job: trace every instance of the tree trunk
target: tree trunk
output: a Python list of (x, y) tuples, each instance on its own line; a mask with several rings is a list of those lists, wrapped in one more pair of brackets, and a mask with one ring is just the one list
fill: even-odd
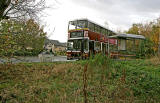
[(2, 19), (6, 18), (5, 10), (8, 8), (11, 2), (11, 0), (2, 0), (0, 3), (0, 19)]

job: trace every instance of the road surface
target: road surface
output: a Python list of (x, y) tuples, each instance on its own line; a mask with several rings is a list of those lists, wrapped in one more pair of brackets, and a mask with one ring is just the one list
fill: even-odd
[[(41, 60), (37, 57), (39, 56), (34, 56), (36, 57), (20, 57), (12, 58), (9, 60), (13, 63), (21, 63), (26, 62), (30, 63), (35, 62), (41, 62)], [(53, 56), (52, 60), (48, 61), (45, 62), (51, 62), (64, 61), (77, 61), (75, 60), (67, 60), (67, 57), (65, 56)], [(0, 63), (5, 63), (7, 60), (8, 59), (4, 59), (0, 58)]]

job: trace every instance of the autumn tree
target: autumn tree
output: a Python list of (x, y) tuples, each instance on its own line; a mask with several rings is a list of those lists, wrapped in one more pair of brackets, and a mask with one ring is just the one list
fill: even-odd
[(22, 22), (21, 26), (20, 26), (19, 30), (17, 32), (18, 34), (19, 32), (20, 30), (20, 34), (16, 35), (15, 38), (21, 47), (21, 48), (26, 49), (28, 48), (33, 49), (41, 49), (42, 51), (43, 47), (44, 41), (46, 34), (43, 30), (43, 27), (40, 27), (40, 25), (32, 19), (29, 20), (25, 22)]
[(131, 28), (129, 29), (127, 33), (132, 34), (140, 34), (140, 25), (142, 24), (133, 24)]
[[(145, 48), (146, 46), (145, 52), (151, 55), (151, 54), (155, 53), (153, 54), (157, 54), (159, 46), (159, 43), (160, 39), (159, 41), (160, 36), (159, 38), (160, 34), (160, 18), (157, 18), (159, 19), (150, 22), (142, 23), (133, 24), (131, 28), (127, 31), (127, 33), (144, 35), (146, 37), (147, 41), (146, 43), (145, 41)], [(153, 53), (150, 52), (153, 51)]]
[[(0, 40), (1, 38), (0, 45), (0, 56), (12, 56), (19, 53), (21, 50), (21, 55), (25, 54), (27, 51), (31, 54), (36, 55), (34, 54), (41, 52), (43, 50), (44, 40), (46, 36), (46, 34), (43, 30), (43, 27), (42, 27), (36, 22), (32, 19), (31, 19), (27, 21), (20, 21), (12, 20), (8, 19), (10, 20), (4, 20), (0, 21)], [(34, 53), (35, 51), (36, 53)]]

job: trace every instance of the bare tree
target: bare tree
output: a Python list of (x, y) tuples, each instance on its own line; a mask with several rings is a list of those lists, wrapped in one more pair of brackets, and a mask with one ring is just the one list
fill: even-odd
[(11, 18), (17, 18), (17, 19), (25, 17), (29, 17), (34, 18), (39, 17), (36, 15), (40, 13), (46, 8), (48, 8), (45, 5), (45, 0), (1, 0), (0, 5), (0, 19)]

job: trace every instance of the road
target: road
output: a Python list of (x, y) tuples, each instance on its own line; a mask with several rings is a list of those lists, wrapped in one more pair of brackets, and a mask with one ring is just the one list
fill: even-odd
[[(13, 63), (21, 63), (25, 62), (29, 63), (36, 62), (41, 62), (41, 60), (37, 57), (39, 56), (35, 56), (33, 57), (18, 57), (12, 58), (9, 60)], [(53, 56), (52, 60), (48, 61), (44, 61), (47, 62), (51, 62), (64, 61), (77, 61), (75, 60), (67, 60), (67, 57), (65, 56)], [(4, 59), (0, 58), (0, 63), (5, 63), (7, 60), (8, 59)]]

